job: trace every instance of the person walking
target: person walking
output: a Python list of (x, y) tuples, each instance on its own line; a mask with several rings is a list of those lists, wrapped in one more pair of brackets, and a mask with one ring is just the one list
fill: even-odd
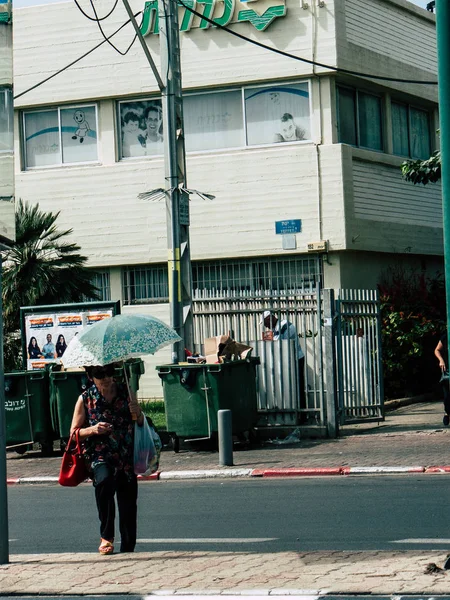
[(83, 447), (83, 452), (93, 483), (100, 525), (100, 539), (99, 554), (108, 555), (114, 553), (115, 513), (115, 496), (117, 500), (119, 516), (119, 527), (121, 538), (120, 552), (134, 552), (137, 532), (137, 499), (138, 493), (137, 478), (134, 472), (133, 456), (134, 444), (134, 429), (132, 415), (136, 415), (138, 425), (142, 426), (144, 422), (144, 415), (133, 392), (129, 398), (127, 386), (117, 383), (114, 377), (115, 369), (114, 364), (100, 367), (85, 367), (87, 374), (92, 383), (79, 397), (75, 406), (71, 427), (71, 433), (78, 428)]
[(441, 384), (443, 392), (444, 413), (443, 422), (444, 426), (449, 426), (450, 420), (450, 392), (449, 385), (450, 383), (448, 377), (443, 378), (447, 374), (448, 362), (448, 337), (446, 331), (440, 338), (434, 352), (435, 355), (438, 360), (440, 369), (442, 373)]

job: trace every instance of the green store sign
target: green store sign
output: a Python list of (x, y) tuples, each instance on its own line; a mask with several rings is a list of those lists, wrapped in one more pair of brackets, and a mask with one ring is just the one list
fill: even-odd
[[(275, 19), (286, 15), (286, 7), (285, 3), (270, 6), (261, 14), (247, 7), (247, 3), (236, 0), (182, 0), (186, 6), (201, 13), (205, 18), (200, 19), (198, 29), (209, 29), (212, 25), (205, 19), (210, 19), (218, 26), (226, 26), (232, 22), (249, 22), (259, 31), (264, 31)], [(145, 2), (141, 32), (145, 36), (159, 33), (158, 0), (149, 0)], [(196, 17), (191, 11), (179, 4), (181, 9), (180, 26), (180, 32), (189, 31), (193, 26), (193, 22)], [(249, 0), (254, 3), (259, 0)]]
[(8, 23), (11, 21), (11, 17), (12, 13), (11, 9), (12, 3), (11, 5), (11, 0), (0, 0), (0, 23)]

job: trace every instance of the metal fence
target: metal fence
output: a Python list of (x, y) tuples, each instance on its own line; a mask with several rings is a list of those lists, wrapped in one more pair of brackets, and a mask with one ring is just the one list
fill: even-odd
[(379, 302), (378, 292), (374, 290), (340, 290), (336, 305), (336, 314), (337, 318), (336, 337), (338, 381), (338, 399), (340, 414), (340, 423), (346, 423), (367, 419), (379, 420), (383, 418), (383, 385), (381, 351), (381, 332)]
[[(286, 296), (274, 295), (269, 298), (264, 295), (249, 295), (245, 297), (208, 298), (204, 293), (202, 298), (197, 297), (194, 301), (194, 336), (195, 350), (203, 354), (203, 342), (206, 338), (228, 334), (234, 339), (253, 347), (253, 356), (260, 356), (261, 364), (257, 374), (258, 397), (258, 407), (261, 423), (276, 424), (287, 424), (310, 423), (316, 425), (324, 425), (323, 404), (323, 387), (321, 379), (322, 347), (320, 316), (320, 293), (299, 293)], [(264, 310), (270, 310), (280, 322), (287, 320), (293, 324), (298, 335), (304, 358), (299, 360), (295, 340), (285, 339), (275, 344), (263, 339), (264, 326), (261, 321)]]
[[(252, 355), (260, 357), (261, 365), (257, 370), (259, 425), (297, 425), (329, 429), (330, 422), (338, 418), (341, 424), (354, 420), (373, 418), (381, 419), (383, 414), (383, 400), (378, 299), (375, 291), (340, 290), (335, 303), (331, 290), (286, 295), (261, 293), (217, 298), (213, 292), (198, 293), (193, 301), (194, 321), (194, 347), (197, 352), (204, 354), (204, 339), (229, 334), (233, 339), (253, 347)], [(287, 320), (295, 327), (303, 357), (297, 355), (296, 339), (282, 339), (275, 343), (264, 339), (264, 328), (262, 317), (264, 310), (270, 310), (280, 322)], [(323, 297), (332, 299), (326, 302), (325, 313)], [(326, 325), (331, 325), (328, 331)]]

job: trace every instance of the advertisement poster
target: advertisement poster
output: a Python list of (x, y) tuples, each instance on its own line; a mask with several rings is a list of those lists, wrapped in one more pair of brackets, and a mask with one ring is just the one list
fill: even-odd
[(160, 99), (125, 102), (120, 102), (120, 125), (122, 134), (121, 141), (121, 157), (124, 158), (159, 155), (164, 155), (162, 115), (162, 104)]
[(41, 370), (49, 363), (60, 363), (66, 349), (72, 339), (86, 328), (102, 319), (112, 317), (114, 313), (112, 308), (101, 310), (86, 310), (57, 312), (46, 314), (31, 314), (25, 315), (25, 326), (27, 361), (27, 370)]

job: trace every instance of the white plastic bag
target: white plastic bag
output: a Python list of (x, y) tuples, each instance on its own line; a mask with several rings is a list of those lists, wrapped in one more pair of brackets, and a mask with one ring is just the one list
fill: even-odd
[(158, 434), (149, 424), (144, 416), (144, 423), (140, 427), (135, 420), (134, 437), (134, 473), (148, 476), (157, 471), (159, 467), (159, 461), (162, 444)]

